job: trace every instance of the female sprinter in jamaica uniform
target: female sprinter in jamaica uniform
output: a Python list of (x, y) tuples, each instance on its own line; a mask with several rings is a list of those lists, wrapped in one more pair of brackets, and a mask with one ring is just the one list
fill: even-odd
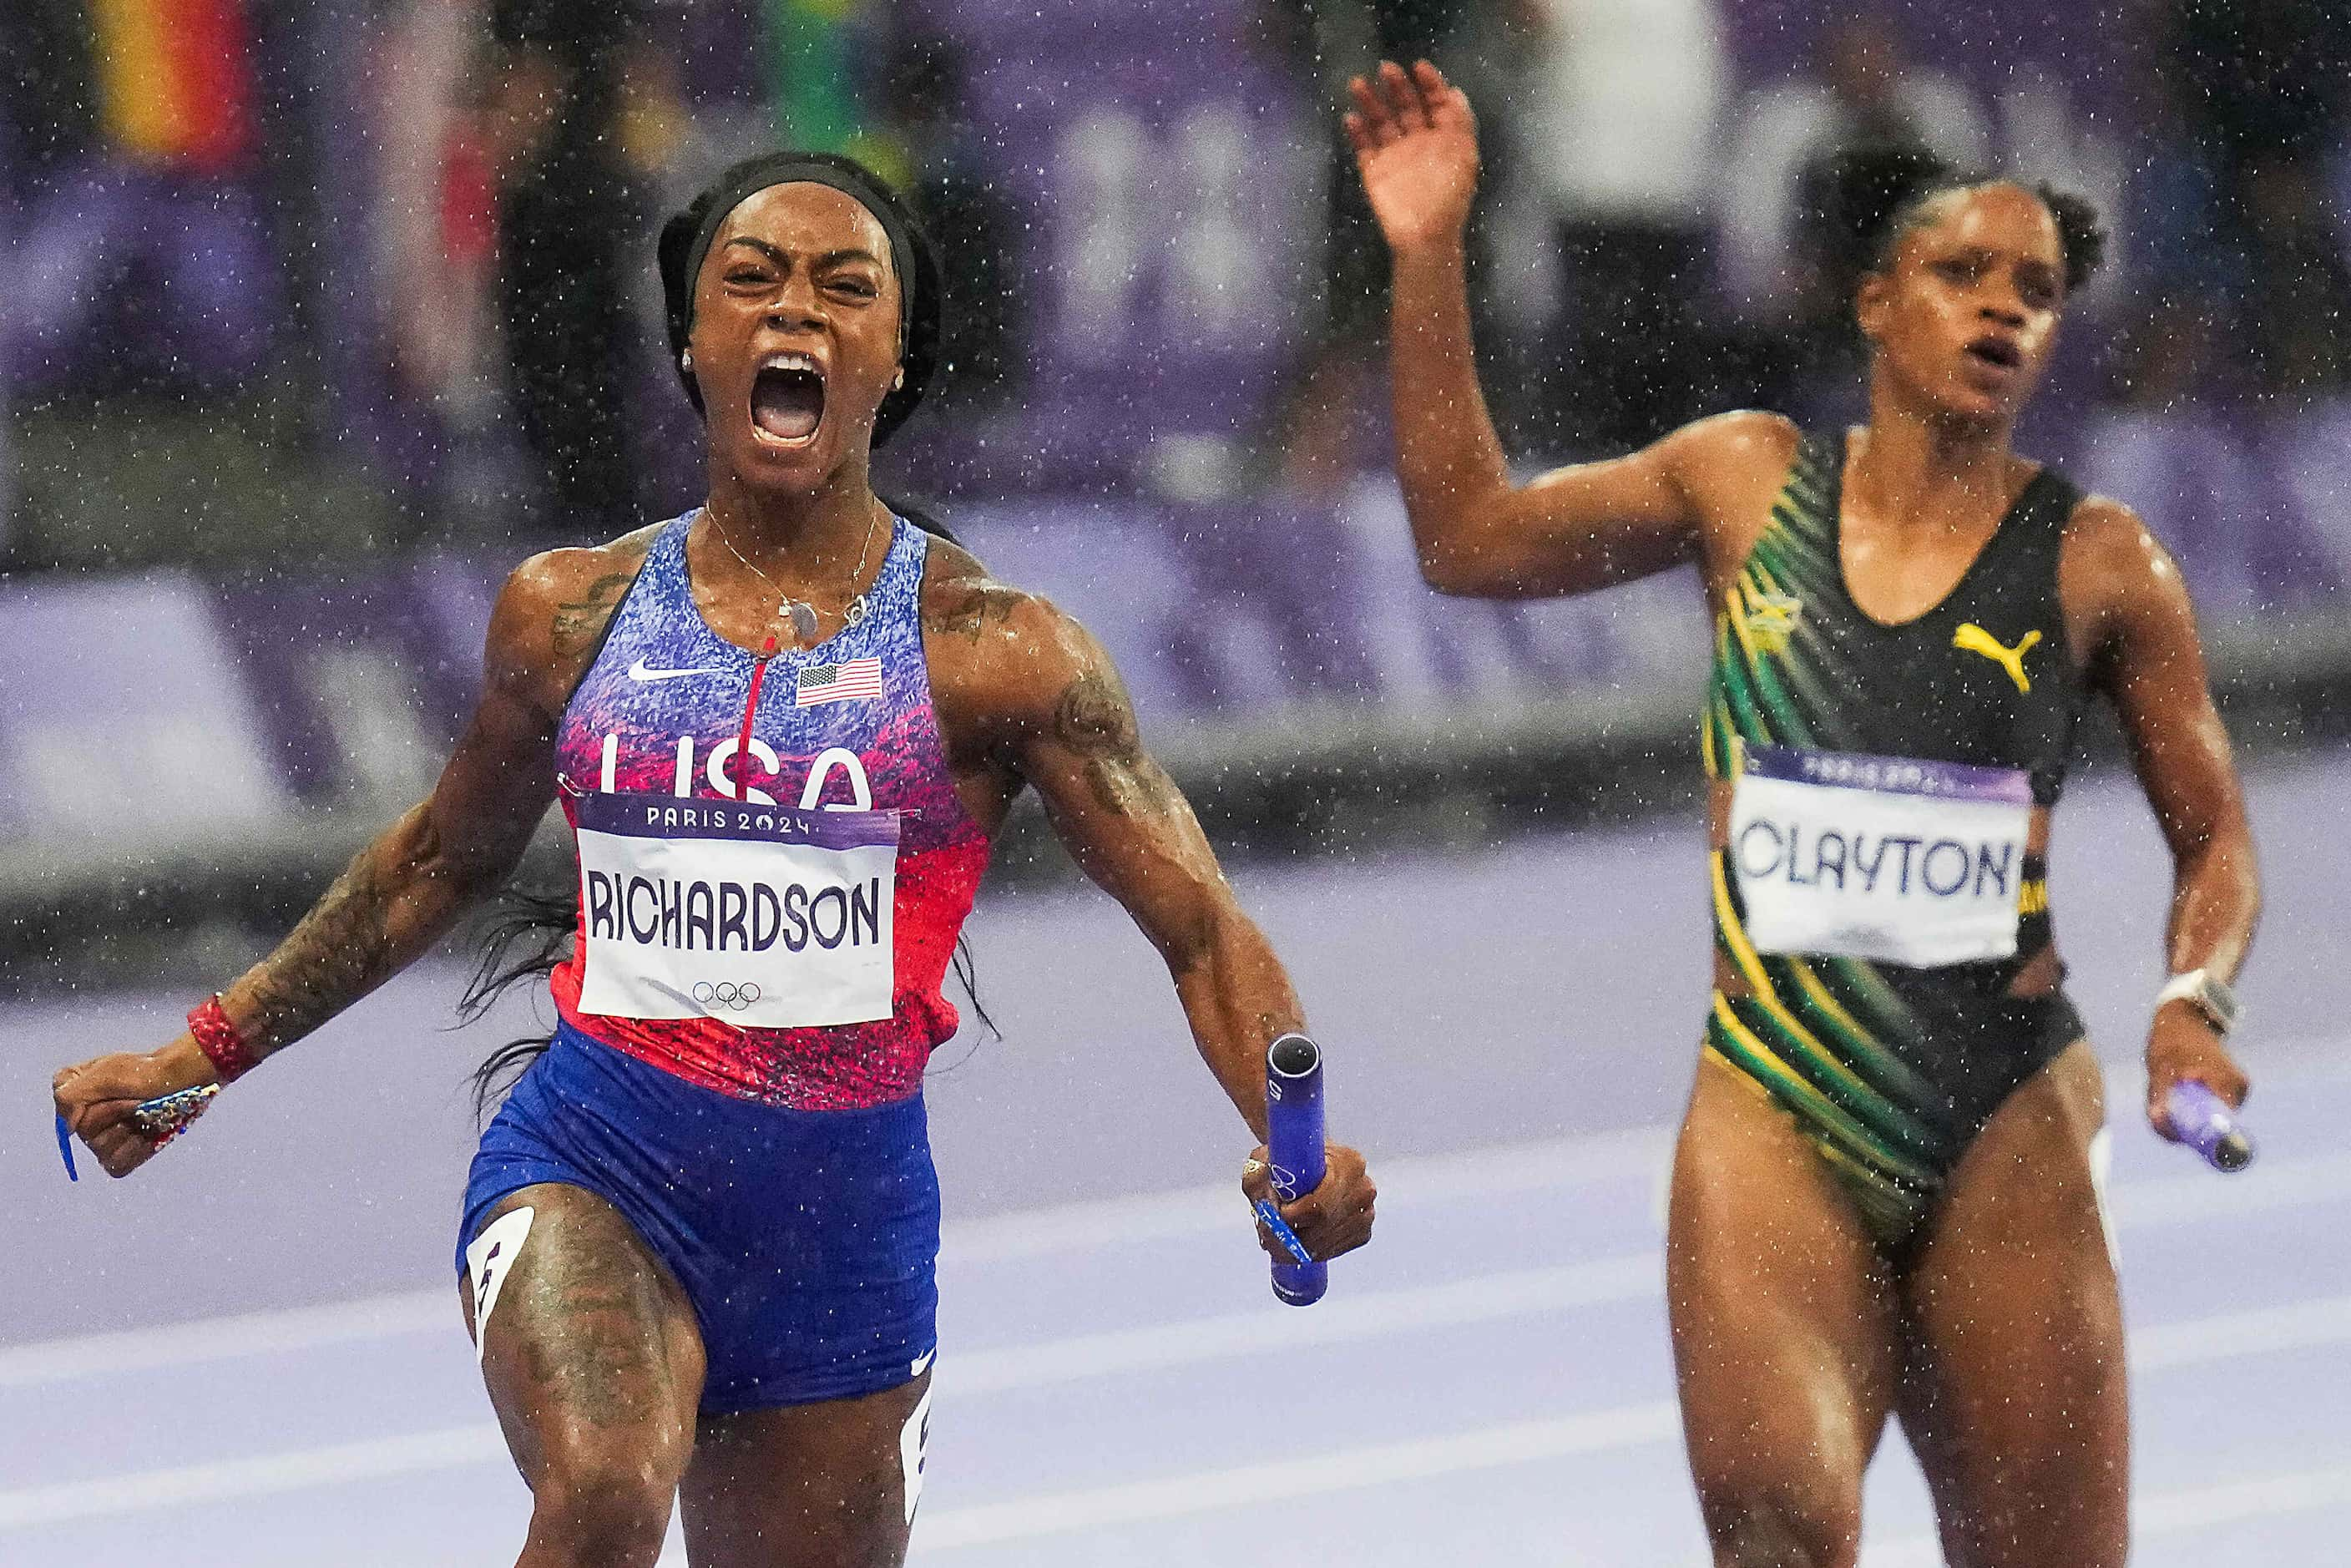
[(1868, 425), (1808, 434), (1770, 413), (1737, 413), (1690, 424), (1635, 454), (1511, 484), (1473, 369), (1460, 237), (1479, 165), (1467, 99), (1426, 62), (1357, 83), (1347, 129), (1395, 262), (1395, 396), (1400, 476), (1425, 576), (1443, 592), (1502, 598), (1580, 593), (1695, 560), (1715, 613), (1714, 671), (1703, 746), (1711, 790), (1714, 994), (1672, 1181), (1667, 1286), (1688, 1455), (1718, 1564), (1802, 1568), (1855, 1563), (1863, 1471), (1889, 1415), (1898, 1416), (1929, 1476), (1949, 1560), (1973, 1568), (2114, 1568), (2126, 1551), (2126, 1416), (2121, 1312), (2093, 1177), (2103, 1091), (2053, 944), (2043, 862), (2079, 710), (2093, 692), (2114, 702), (2177, 864), (2167, 986), (2147, 1038), (2149, 1119), (2183, 1078), (2239, 1101), (2247, 1084), (2221, 1042), (2259, 902), (2246, 817), (2179, 574), (2136, 517), (2011, 451), (2012, 425), (2050, 357), (2064, 303), (2097, 259), (2095, 222), (2069, 198), (1919, 166), (1854, 168), (1859, 322), (1872, 350)]
[[(273, 955), (192, 1016), (191, 1030), (153, 1054), (108, 1056), (58, 1074), (57, 1103), (112, 1174), (130, 1172), (154, 1149), (125, 1119), (138, 1099), (228, 1078), (311, 1031), (434, 945), (470, 903), (504, 884), (551, 798), (575, 826), (582, 873), (578, 947), (552, 981), (561, 1027), (486, 1131), (470, 1176), (458, 1244), (462, 1301), (509, 1447), (535, 1497), (522, 1568), (653, 1564), (679, 1493), (692, 1562), (713, 1568), (897, 1563), (914, 1513), (934, 1338), (937, 1199), (920, 1092), (925, 1056), (956, 1025), (940, 987), (997, 828), (1021, 788), (1035, 787), (1064, 842), (1163, 950), (1204, 1058), (1247, 1123), (1262, 1134), (1264, 1047), (1301, 1018), (1283, 967), (1234, 899), (1186, 804), (1142, 746), (1120, 681), (1094, 639), (1046, 601), (989, 580), (972, 556), (889, 512), (869, 487), (869, 449), (911, 411), (937, 350), (940, 277), (910, 213), (871, 174), (845, 160), (779, 154), (737, 165), (664, 230), (660, 258), (681, 374), (707, 426), (707, 504), (603, 546), (539, 555), (508, 580), (492, 620), (485, 695), (434, 793), (375, 841)], [(1325, 1186), (1285, 1213), (1320, 1257), (1363, 1243), (1374, 1194), (1358, 1155), (1334, 1147)]]

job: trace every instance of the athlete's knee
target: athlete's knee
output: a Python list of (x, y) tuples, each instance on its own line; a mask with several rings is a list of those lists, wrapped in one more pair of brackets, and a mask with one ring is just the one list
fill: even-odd
[(1965, 1515), (1954, 1521), (1946, 1536), (1955, 1538), (1952, 1563), (1963, 1568), (2045, 1568), (2046, 1564), (2062, 1563), (2068, 1568), (2123, 1568), (2128, 1554), (2127, 1511), (2122, 1507), (2084, 1510), (2065, 1503), (2050, 1506), (2042, 1517)]
[(660, 1555), (683, 1466), (673, 1447), (656, 1437), (635, 1440), (594, 1439), (559, 1445), (547, 1454), (533, 1484), (532, 1546), (552, 1553), (547, 1560), (569, 1568), (651, 1568)]
[(1855, 1568), (1859, 1557), (1860, 1502), (1857, 1490), (1798, 1480), (1729, 1476), (1699, 1479), (1700, 1505), (1718, 1568)]
[(2122, 1568), (2128, 1552), (2127, 1461), (2120, 1444), (2088, 1432), (2084, 1442), (2040, 1446), (2043, 1452), (2003, 1455), (1991, 1485), (1979, 1480), (1953, 1508), (1946, 1532), (1965, 1549), (1954, 1552), (1953, 1562), (1966, 1568), (2036, 1568), (2061, 1562), (2068, 1568)]

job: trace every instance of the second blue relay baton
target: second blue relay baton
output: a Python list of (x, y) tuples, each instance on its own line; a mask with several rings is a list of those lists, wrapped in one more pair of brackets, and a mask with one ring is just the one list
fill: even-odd
[[(153, 1141), (157, 1150), (172, 1140), (207, 1108), (221, 1088), (216, 1083), (198, 1086), (148, 1099), (134, 1105), (128, 1116), (137, 1131)], [(73, 1134), (64, 1113), (56, 1113), (57, 1134), (61, 1155), (70, 1180), (79, 1180), (73, 1153)]]
[(2216, 1169), (2224, 1172), (2239, 1171), (2252, 1163), (2255, 1147), (2228, 1103), (2204, 1083), (2186, 1080), (2172, 1087), (2165, 1102), (2168, 1115), (2178, 1136)]
[[(1271, 1182), (1278, 1199), (1287, 1203), (1320, 1186), (1326, 1170), (1322, 1057), (1314, 1041), (1296, 1033), (1280, 1036), (1269, 1046), (1267, 1061), (1268, 1144)], [(1306, 1307), (1320, 1300), (1327, 1290), (1327, 1264), (1306, 1259), (1299, 1247), (1300, 1261), (1272, 1263), (1273, 1293), (1286, 1304)], [(1294, 1248), (1297, 1242), (1275, 1213), (1270, 1228)]]

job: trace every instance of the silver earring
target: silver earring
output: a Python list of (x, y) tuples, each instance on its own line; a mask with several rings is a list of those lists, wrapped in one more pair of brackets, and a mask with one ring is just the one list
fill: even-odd
[(680, 360), (680, 366), (683, 373), (691, 376), (694, 372), (694, 363), (693, 357), (690, 348), (682, 353)]
[(902, 368), (893, 378), (893, 390), (903, 390), (904, 383), (904, 374)]

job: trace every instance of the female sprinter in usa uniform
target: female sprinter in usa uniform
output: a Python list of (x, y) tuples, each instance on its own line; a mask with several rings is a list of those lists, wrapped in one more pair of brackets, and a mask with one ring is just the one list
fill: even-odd
[(1468, 103), (1426, 62), (1357, 83), (1347, 129), (1395, 262), (1395, 377), (1400, 475), (1425, 576), (1442, 591), (1500, 598), (1579, 593), (1694, 560), (1715, 613), (1713, 690), (1704, 732), (1713, 831), (1714, 995), (1674, 1174), (1667, 1278), (1688, 1453), (1716, 1561), (1729, 1568), (1822, 1568), (1855, 1563), (1863, 1472), (1889, 1414), (1898, 1415), (1930, 1479), (1949, 1560), (1970, 1568), (2116, 1568), (2126, 1551), (2126, 1418), (2121, 1312), (2093, 1182), (2103, 1091), (2052, 939), (2043, 857), (2078, 712), (2093, 693), (2115, 703), (2177, 864), (2166, 986), (2147, 1037), (2148, 1116), (2168, 1135), (2163, 1100), (2184, 1079), (2241, 1101), (2247, 1084), (2221, 1042), (2259, 903), (2252, 843), (2226, 737), (2210, 701), (2194, 621), (2174, 565), (2132, 514), (2011, 452), (2012, 425), (2050, 357), (2064, 304), (2098, 258), (2095, 222), (2067, 197), (1895, 160), (1848, 170), (1862, 262), (1855, 307), (1872, 351), (1868, 425), (1808, 435), (1773, 414), (1735, 413), (1687, 426), (1637, 454), (1511, 484), (1473, 371), (1460, 237), (1478, 170)]
[[(1020, 788), (1035, 787), (1062, 840), (1161, 947), (1205, 1059), (1246, 1122), (1262, 1135), (1264, 1047), (1301, 1016), (1280, 962), (1236, 903), (1185, 801), (1142, 747), (1123, 686), (1097, 643), (1048, 602), (991, 580), (968, 553), (892, 514), (869, 487), (868, 455), (919, 397), (939, 340), (937, 264), (897, 197), (848, 161), (781, 154), (738, 164), (664, 229), (660, 255), (680, 373), (707, 423), (708, 503), (601, 548), (556, 550), (523, 564), (503, 590), (488, 640), (486, 693), (434, 792), (364, 852), (275, 954), (192, 1015), (190, 1031), (153, 1054), (105, 1057), (58, 1075), (57, 1105), (113, 1175), (134, 1169), (154, 1148), (125, 1118), (134, 1101), (234, 1076), (315, 1029), (433, 945), (475, 899), (504, 884), (551, 796), (575, 827), (581, 869), (578, 946), (552, 981), (561, 1026), (486, 1133), (468, 1183), (459, 1247), (462, 1298), (495, 1406), (535, 1502), (521, 1568), (653, 1563), (678, 1494), (693, 1562), (719, 1568), (899, 1563), (914, 1511), (934, 1336), (937, 1198), (920, 1092), (926, 1053), (956, 1028), (940, 987), (998, 827)], [(1358, 1155), (1334, 1146), (1324, 1187), (1284, 1212), (1317, 1256), (1337, 1255), (1368, 1237), (1374, 1193)]]

